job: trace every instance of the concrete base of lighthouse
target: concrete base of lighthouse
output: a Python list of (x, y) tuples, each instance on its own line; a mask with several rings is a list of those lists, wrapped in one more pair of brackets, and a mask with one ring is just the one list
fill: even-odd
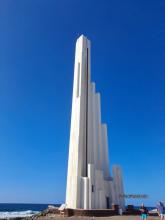
[[(66, 203), (65, 208), (69, 210), (83, 210), (85, 211), (81, 211), (82, 215), (84, 213), (92, 213), (94, 212), (90, 210), (94, 210), (94, 211), (98, 210), (97, 213), (101, 210), (109, 210), (111, 209), (116, 211), (116, 207), (120, 207), (123, 211), (125, 208), (124, 193), (122, 185), (122, 176), (120, 167), (116, 165), (114, 166), (113, 167), (113, 177), (110, 177), (106, 179), (104, 178), (104, 174), (102, 170), (95, 169), (94, 165), (92, 164), (88, 164), (88, 176), (86, 177), (80, 177), (79, 179), (79, 183), (80, 189), (79, 187), (78, 199), (82, 202), (80, 202), (78, 207), (73, 207), (68, 204), (70, 203)], [(77, 211), (72, 212), (77, 213)], [(112, 204), (117, 204), (115, 205)]]
[(62, 210), (58, 210), (58, 214), (60, 214), (67, 217), (74, 216), (86, 216), (93, 217), (93, 216), (97, 217), (114, 216), (119, 214), (119, 206), (117, 205), (111, 205), (113, 206), (109, 209), (94, 209), (90, 210), (78, 209), (69, 209), (67, 208)]

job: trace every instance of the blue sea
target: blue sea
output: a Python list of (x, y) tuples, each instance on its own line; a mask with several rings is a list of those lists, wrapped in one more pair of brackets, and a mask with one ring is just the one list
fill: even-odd
[(49, 206), (47, 205), (53, 205), (59, 208), (60, 204), (16, 204), (0, 203), (0, 219), (4, 219), (16, 217), (28, 217), (38, 213), (44, 210)]

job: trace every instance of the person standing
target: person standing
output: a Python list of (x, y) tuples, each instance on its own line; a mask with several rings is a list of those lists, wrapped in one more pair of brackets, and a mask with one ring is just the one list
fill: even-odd
[(163, 203), (161, 202), (159, 202), (157, 208), (157, 210), (161, 220), (165, 219), (165, 207)]
[(141, 216), (142, 220), (147, 220), (148, 215), (148, 211), (146, 207), (145, 207), (143, 203), (142, 204), (139, 210), (140, 210), (141, 214)]

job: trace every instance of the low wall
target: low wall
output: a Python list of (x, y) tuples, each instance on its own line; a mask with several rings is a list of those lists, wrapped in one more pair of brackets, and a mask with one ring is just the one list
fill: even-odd
[[(86, 216), (93, 217), (93, 216), (97, 217), (112, 216), (119, 215), (119, 209), (118, 205), (113, 205), (111, 209), (96, 209), (92, 210), (76, 209), (65, 209), (60, 211), (58, 208), (53, 209), (49, 209), (44, 212), (43, 211), (43, 215), (52, 214), (62, 215), (67, 217), (74, 216)], [(126, 209), (123, 213), (123, 215), (140, 215), (140, 211), (137, 209), (132, 205), (128, 205)], [(158, 216), (157, 213), (149, 213), (150, 216)]]
[[(128, 205), (126, 209), (123, 213), (123, 215), (140, 215), (141, 214), (140, 210), (136, 209), (133, 205)], [(149, 216), (158, 216), (158, 214), (157, 213), (153, 213), (149, 211), (148, 215), (149, 213)]]
[(101, 210), (91, 210), (75, 209), (65, 209), (64, 211), (64, 215), (69, 217), (70, 216), (88, 216), (92, 217), (93, 216), (97, 217), (110, 216), (118, 215), (118, 210), (109, 209)]

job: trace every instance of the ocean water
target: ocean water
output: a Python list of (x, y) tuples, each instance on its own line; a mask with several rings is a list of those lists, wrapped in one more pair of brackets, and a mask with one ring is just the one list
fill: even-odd
[[(148, 211), (152, 211), (153, 210), (157, 208), (155, 207), (147, 207)], [(136, 206), (133, 208), (137, 209), (140, 209), (140, 206)]]
[(21, 217), (29, 217), (40, 212), (44, 210), (49, 206), (47, 205), (53, 205), (59, 208), (60, 204), (16, 204), (0, 203), (0, 219), (8, 218)]

